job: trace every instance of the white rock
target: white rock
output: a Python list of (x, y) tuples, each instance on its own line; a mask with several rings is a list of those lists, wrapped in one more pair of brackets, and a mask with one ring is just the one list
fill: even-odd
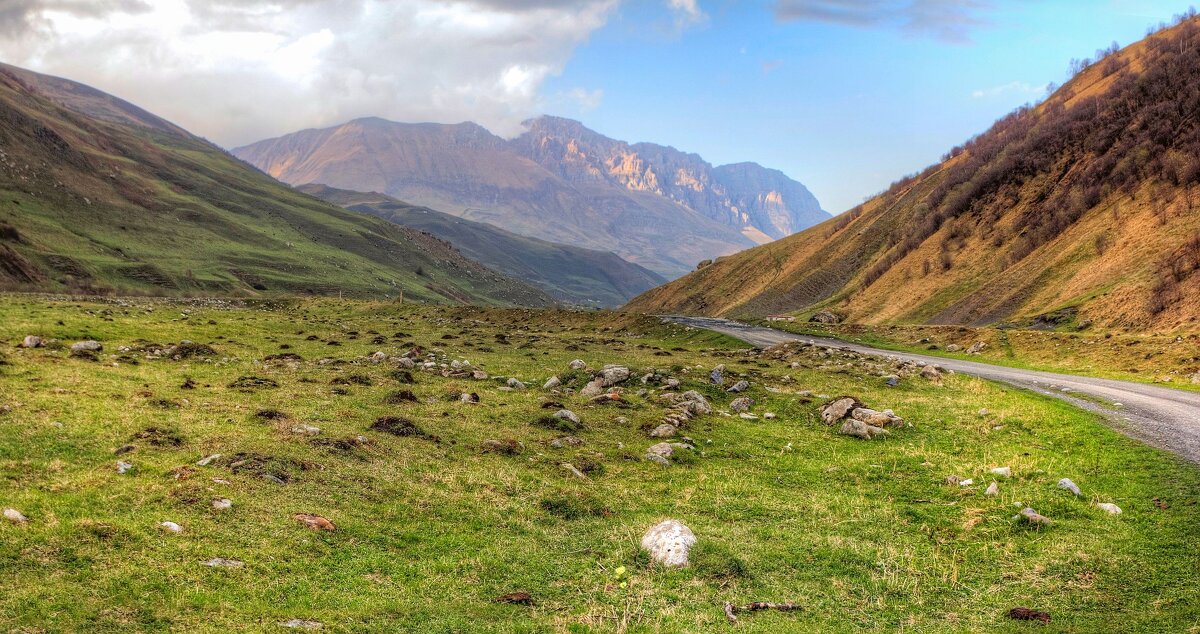
[(960, 487), (964, 487), (969, 486), (974, 484), (974, 483), (973, 479), (966, 479), (964, 480), (963, 480), (958, 483)]
[(631, 373), (629, 369), (623, 366), (613, 365), (603, 367), (601, 374), (602, 379), (603, 377), (605, 387), (612, 386), (624, 382), (630, 377)]
[(1109, 513), (1115, 515), (1122, 513), (1122, 509), (1115, 504), (1111, 503), (1097, 503), (1096, 507)]
[(547, 380), (543, 386), (543, 390), (550, 390), (557, 387), (561, 386), (561, 379), (556, 375), (551, 377)]
[(134, 466), (130, 463), (122, 461), (118, 461), (116, 466), (118, 474), (124, 474), (130, 471)]
[(211, 501), (213, 502), (211, 503), (213, 510), (227, 510), (231, 508), (232, 504), (231, 500), (224, 498), (218, 498)]
[(28, 521), (28, 518), (19, 511), (12, 508), (5, 508), (3, 511), (3, 516), (5, 519), (15, 523), (24, 523)]
[(998, 495), (999, 491), (998, 485), (996, 482), (992, 482), (985, 491), (985, 495), (990, 496), (994, 496)]
[(775, 419), (776, 418), (776, 414), (772, 412), (767, 412), (763, 414), (763, 418), (769, 420)]
[(506, 385), (511, 388), (515, 390), (522, 390), (526, 389), (526, 385), (518, 379), (514, 378), (508, 378)]
[(368, 356), (369, 360), (373, 363), (379, 363), (383, 362), (387, 360), (388, 356), (387, 354), (381, 351), (377, 351)]
[(576, 424), (581, 424), (581, 419), (577, 414), (570, 410), (562, 409), (553, 414), (553, 418), (568, 420)]
[(240, 568), (244, 566), (244, 562), (234, 559), (216, 557), (202, 562), (202, 565), (210, 567)]
[(290, 431), (294, 434), (303, 435), (318, 435), (321, 430), (317, 427), (305, 424), (301, 424), (292, 427)]
[(178, 524), (174, 522), (170, 521), (165, 521), (160, 523), (160, 527), (164, 530), (176, 534), (183, 533), (183, 528)]
[(1002, 476), (1007, 477), (1011, 477), (1012, 473), (1010, 467), (1004, 466), (1006, 467), (999, 467), (991, 469), (990, 472), (993, 474)]
[(1071, 480), (1068, 478), (1064, 478), (1057, 482), (1058, 487), (1069, 491), (1075, 495), (1078, 496), (1082, 495), (1080, 488)]
[(575, 370), (582, 370), (586, 368), (586, 363), (580, 359), (576, 359), (571, 361), (569, 365), (570, 369)]
[(695, 545), (697, 538), (689, 528), (678, 520), (667, 519), (649, 528), (644, 535), (641, 541), (641, 547), (649, 553), (653, 561), (667, 567), (680, 567), (688, 565), (688, 555), (691, 548)]
[(278, 623), (282, 627), (292, 629), (319, 630), (323, 628), (323, 624), (318, 621), (298, 619), (292, 619)]

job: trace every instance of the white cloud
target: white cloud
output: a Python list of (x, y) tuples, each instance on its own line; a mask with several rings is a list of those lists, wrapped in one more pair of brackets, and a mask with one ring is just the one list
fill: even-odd
[(977, 89), (971, 92), (972, 98), (979, 99), (998, 96), (1009, 93), (1036, 95), (1044, 94), (1048, 89), (1048, 85), (1034, 85), (1024, 82), (1014, 81), (1009, 83), (984, 89)]
[[(503, 135), (520, 132), (520, 121), (543, 110), (542, 85), (561, 70), (574, 49), (605, 23), (619, 0), (153, 0), (3, 0), (0, 10), (0, 57), (11, 63), (81, 81), (124, 98), (228, 147), (308, 127), (331, 125), (360, 116), (378, 116), (398, 120), (455, 122), (472, 119)], [(675, 16), (704, 16), (693, 0), (667, 0)], [(576, 97), (581, 106), (599, 102), (601, 91), (581, 91)]]
[(951, 43), (968, 43), (974, 30), (992, 24), (987, 15), (996, 8), (991, 0), (776, 0), (775, 15), (779, 21), (801, 21), (820, 22), (867, 28), (894, 28), (913, 36), (929, 36)]

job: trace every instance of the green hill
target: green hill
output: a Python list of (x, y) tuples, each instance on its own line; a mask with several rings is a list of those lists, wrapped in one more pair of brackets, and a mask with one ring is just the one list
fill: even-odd
[(609, 307), (619, 306), (635, 296), (666, 281), (660, 275), (609, 252), (577, 247), (519, 235), (488, 224), (467, 220), (428, 208), (409, 204), (379, 193), (364, 193), (338, 189), (319, 184), (299, 185), (298, 190), (351, 210), (371, 214), (404, 226), (427, 232), (448, 241), (469, 257), (505, 274), (534, 285), (556, 298), (576, 304)]
[(290, 189), (245, 164), (210, 143), (132, 105), (84, 85), (0, 65), (0, 285), (6, 289), (161, 294), (340, 294), (382, 297), (400, 294), (423, 301), (543, 306), (554, 301), (539, 290), (499, 274), (463, 256), (448, 243), (410, 229), (342, 209)]

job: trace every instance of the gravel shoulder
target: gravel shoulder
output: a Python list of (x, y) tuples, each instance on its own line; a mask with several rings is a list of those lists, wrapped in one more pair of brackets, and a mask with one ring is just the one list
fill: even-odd
[(1200, 464), (1200, 394), (1138, 383), (1022, 369), (918, 354), (885, 350), (828, 338), (800, 335), (718, 318), (678, 316), (664, 316), (667, 320), (728, 335), (758, 347), (766, 347), (790, 341), (804, 341), (863, 353), (924, 362), (969, 375), (1005, 383), (1070, 402), (1080, 407), (1103, 415), (1113, 427), (1127, 435), (1175, 454), (1194, 464)]

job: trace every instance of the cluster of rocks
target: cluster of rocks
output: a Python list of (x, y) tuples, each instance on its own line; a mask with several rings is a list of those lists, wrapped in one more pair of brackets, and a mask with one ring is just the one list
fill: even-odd
[(905, 425), (904, 420), (894, 414), (890, 409), (879, 411), (867, 407), (855, 397), (844, 396), (829, 401), (821, 408), (820, 413), (823, 423), (831, 426), (841, 422), (839, 433), (867, 440), (886, 434), (888, 429)]
[(675, 436), (680, 429), (685, 428), (692, 419), (698, 416), (712, 413), (712, 407), (708, 400), (697, 391), (690, 390), (681, 394), (672, 392), (666, 392), (658, 396), (660, 401), (668, 406), (668, 410), (661, 423), (650, 432), (650, 436), (654, 438), (667, 438)]

